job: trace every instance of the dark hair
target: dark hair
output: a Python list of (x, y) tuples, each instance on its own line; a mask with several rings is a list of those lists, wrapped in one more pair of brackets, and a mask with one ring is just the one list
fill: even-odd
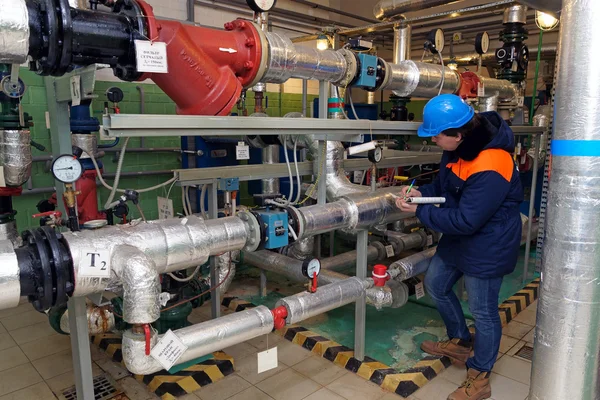
[(453, 128), (445, 130), (442, 133), (447, 136), (455, 137), (458, 136), (458, 133), (461, 133), (463, 140), (465, 140), (472, 136), (475, 133), (479, 131), (482, 125), (482, 118), (479, 114), (475, 114), (472, 119), (460, 128)]

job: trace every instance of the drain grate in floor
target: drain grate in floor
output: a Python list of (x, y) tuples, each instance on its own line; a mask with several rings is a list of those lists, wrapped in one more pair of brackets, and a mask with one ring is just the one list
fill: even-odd
[(532, 347), (525, 345), (514, 355), (527, 360), (532, 361), (533, 353), (533, 347)]
[[(105, 375), (101, 375), (93, 378), (94, 392), (95, 393), (94, 400), (105, 400), (112, 399), (123, 391), (117, 389), (115, 382), (110, 378)], [(77, 400), (76, 386), (74, 386), (65, 390), (64, 390), (60, 400)]]

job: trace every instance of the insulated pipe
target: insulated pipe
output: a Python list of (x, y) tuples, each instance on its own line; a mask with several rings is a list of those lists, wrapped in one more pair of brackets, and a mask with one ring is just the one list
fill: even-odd
[(562, 0), (520, 0), (518, 1), (529, 6), (535, 9), (549, 13), (555, 16), (559, 15), (563, 6), (563, 1), (566, 5), (567, 2)]
[[(0, 166), (3, 167), (5, 184), (9, 186), (16, 187), (23, 185), (28, 180), (31, 175), (32, 163), (31, 138), (29, 130), (0, 130)], [(0, 38), (0, 42), (4, 40)]]
[[(210, 256), (241, 249), (256, 249), (258, 243), (250, 244), (254, 240), (254, 232), (259, 228), (252, 214), (241, 213), (237, 216), (208, 220), (203, 220), (195, 216), (189, 216), (183, 219), (171, 219), (124, 225), (116, 225), (97, 230), (89, 230), (78, 232), (67, 232), (62, 235), (67, 242), (73, 261), (75, 288), (73, 296), (83, 296), (102, 291), (108, 287), (122, 283), (118, 276), (102, 278), (86, 276), (82, 269), (86, 264), (84, 258), (91, 252), (107, 252), (112, 263), (122, 263), (119, 248), (123, 245), (135, 247), (148, 256), (155, 264), (156, 273), (160, 274), (197, 266), (206, 262)], [(244, 222), (240, 217), (245, 218)]]
[(406, 60), (396, 64), (387, 64), (387, 69), (389, 69), (389, 79), (382, 85), (382, 89), (387, 90), (392, 90), (395, 95), (402, 97), (424, 97), (431, 98), (437, 96), (440, 91), (440, 87), (442, 83), (442, 70), (444, 75), (444, 84), (442, 93), (455, 93), (459, 90), (461, 82), (460, 76), (458, 72), (437, 64), (431, 64)]
[[(529, 398), (533, 400), (562, 399), (600, 399), (600, 318), (600, 286), (598, 282), (600, 275), (600, 210), (597, 203), (600, 198), (600, 158), (597, 150), (600, 139), (600, 113), (596, 112), (600, 104), (600, 82), (598, 75), (600, 31), (597, 27), (600, 16), (600, 2), (589, 0), (564, 0), (561, 17), (556, 85), (554, 127), (552, 141), (552, 166), (548, 196), (548, 205), (542, 262), (541, 293), (538, 301), (533, 360)], [(565, 374), (565, 365), (570, 369)], [(595, 43), (591, 49), (588, 43)]]
[(497, 111), (498, 105), (498, 97), (496, 96), (491, 96), (489, 97), (483, 97), (479, 98), (479, 112), (482, 112)]
[(396, 261), (389, 266), (388, 270), (397, 270), (398, 274), (396, 279), (402, 281), (423, 273), (427, 271), (429, 264), (437, 249), (437, 247), (433, 247), (426, 250)]
[(352, 277), (345, 280), (322, 286), (315, 293), (305, 292), (281, 299), (276, 303), (276, 307), (283, 306), (287, 309), (287, 313), (286, 324), (291, 325), (354, 302), (364, 294), (366, 290), (373, 286), (373, 281), (368, 279), (363, 281), (356, 277)]
[[(270, 310), (264, 306), (257, 307), (173, 331), (182, 342), (188, 348), (177, 361), (178, 365), (200, 357), (269, 333), (273, 330), (274, 319)], [(145, 335), (137, 334), (128, 329), (123, 335), (122, 346), (123, 360), (128, 370), (135, 374), (148, 375), (159, 371), (163, 369), (162, 365), (151, 356), (145, 354)], [(153, 333), (151, 337), (151, 347), (155, 345), (163, 336)]]
[(381, 0), (374, 7), (373, 12), (376, 19), (383, 20), (388, 20), (398, 18), (404, 13), (414, 11), (422, 10), (451, 3), (457, 3), (463, 0)]
[(24, 1), (5, 0), (0, 0), (0, 28), (0, 63), (22, 64), (26, 62), (29, 51), (30, 34), (29, 19), (29, 13), (26, 5)]
[(394, 27), (393, 57), (393, 63), (398, 64), (403, 61), (411, 59), (411, 45), (412, 27), (408, 24), (402, 23)]
[(13, 248), (13, 243), (9, 240), (1, 240), (0, 245), (0, 309), (11, 308), (17, 307), (19, 303), (21, 290), (19, 262)]

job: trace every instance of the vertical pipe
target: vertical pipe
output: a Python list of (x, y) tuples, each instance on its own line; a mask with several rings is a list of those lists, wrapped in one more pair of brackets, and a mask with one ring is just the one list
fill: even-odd
[(537, 86), (541, 56), (541, 53), (543, 41), (543, 34), (544, 30), (540, 29), (537, 57), (535, 73), (534, 77), (532, 97), (530, 112), (529, 117), (529, 124), (533, 126), (533, 120), (535, 108), (535, 99), (537, 96)]
[(529, 201), (528, 224), (525, 249), (525, 257), (523, 271), (523, 284), (528, 280), (528, 270), (530, 255), (533, 218), (537, 185), (538, 170), (539, 162), (539, 155), (541, 135), (537, 133), (534, 138), (534, 154), (533, 173), (532, 177), (530, 198)]
[[(262, 149), (262, 160), (263, 164), (275, 164), (279, 163), (280, 159), (279, 154), (279, 145), (270, 145), (267, 147)], [(280, 182), (279, 178), (266, 178), (261, 180), (262, 186), (262, 194), (276, 194), (280, 193)], [(288, 151), (285, 148), (284, 151)]]
[[(211, 310), (212, 318), (219, 318), (221, 315), (221, 297), (219, 283), (218, 263), (217, 262), (216, 257), (210, 257), (210, 270), (211, 284), (214, 288), (211, 297)], [(217, 182), (215, 179), (209, 186), (209, 200), (208, 204), (209, 210), (209, 219), (218, 219), (218, 195)]]
[(308, 117), (307, 112), (307, 106), (308, 86), (308, 82), (305, 78), (302, 81), (302, 113), (304, 117)]
[[(321, 205), (325, 204), (327, 200), (327, 191), (325, 170), (326, 156), (326, 151), (327, 141), (318, 140), (319, 156), (319, 173), (318, 171), (319, 180), (317, 190), (318, 190), (317, 197), (317, 203)], [(326, 81), (319, 81), (319, 118), (324, 119), (328, 119), (328, 107), (329, 85)], [(316, 257), (321, 257), (321, 237), (320, 235), (315, 238), (315, 253)]]
[(404, 22), (402, 22), (394, 27), (393, 59), (393, 63), (397, 64), (405, 60), (410, 60), (411, 54), (411, 42), (412, 30), (411, 26)]
[(552, 141), (552, 168), (550, 177), (546, 218), (546, 237), (544, 241), (540, 298), (538, 302), (533, 362), (529, 400), (571, 399), (600, 399), (600, 382), (598, 372), (600, 368), (600, 287), (598, 280), (600, 273), (600, 209), (597, 202), (600, 197), (600, 129), (600, 107), (598, 69), (600, 62), (600, 31), (597, 26), (600, 19), (600, 2), (589, 0), (563, 0), (558, 55), (558, 67), (555, 103), (554, 129)]
[[(355, 312), (355, 334), (354, 357), (360, 361), (364, 360), (365, 354), (366, 320), (366, 298), (364, 294), (356, 301)], [(356, 277), (361, 280), (366, 279), (367, 272), (368, 234), (368, 230), (360, 230), (357, 235), (357, 256)]]

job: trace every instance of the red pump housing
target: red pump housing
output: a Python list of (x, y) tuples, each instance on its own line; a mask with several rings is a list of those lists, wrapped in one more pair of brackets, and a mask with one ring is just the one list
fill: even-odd
[(263, 47), (264, 34), (250, 21), (238, 20), (225, 24), (225, 31), (185, 24), (176, 21), (155, 19), (151, 5), (141, 0), (137, 0), (148, 22), (148, 36), (153, 40), (167, 43), (168, 74), (151, 73), (143, 74), (140, 80), (150, 78), (176, 103), (178, 115), (227, 115), (235, 106), (243, 88), (251, 86), (258, 82), (261, 77), (259, 73), (266, 65), (268, 53)]

